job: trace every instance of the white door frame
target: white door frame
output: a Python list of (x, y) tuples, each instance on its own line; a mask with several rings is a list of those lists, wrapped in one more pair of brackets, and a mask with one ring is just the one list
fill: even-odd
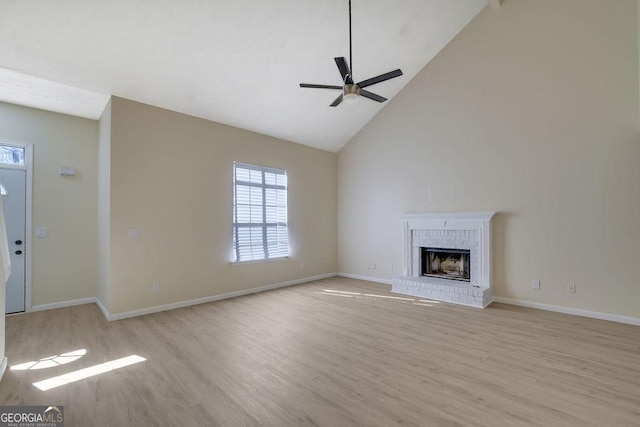
[(0, 163), (0, 168), (5, 169), (11, 169), (26, 170), (26, 176), (25, 236), (25, 312), (30, 312), (32, 307), (32, 289), (31, 285), (32, 267), (31, 269), (32, 261), (32, 210), (33, 188), (33, 144), (28, 144), (4, 139), (0, 139), (0, 145), (19, 147), (25, 149), (25, 165), (16, 165)]

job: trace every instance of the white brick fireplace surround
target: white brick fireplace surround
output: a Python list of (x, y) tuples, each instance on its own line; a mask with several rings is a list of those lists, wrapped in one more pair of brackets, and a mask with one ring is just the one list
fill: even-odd
[[(403, 276), (392, 279), (392, 292), (483, 308), (492, 302), (492, 294), (491, 221), (496, 212), (475, 212), (473, 213), (443, 213), (409, 214), (403, 216)], [(421, 276), (421, 256), (420, 252), (422, 247), (466, 250), (470, 251), (470, 281), (465, 281)]]

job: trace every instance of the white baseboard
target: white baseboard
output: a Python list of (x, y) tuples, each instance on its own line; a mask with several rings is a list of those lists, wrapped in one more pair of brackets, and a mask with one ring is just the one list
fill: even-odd
[[(31, 311), (35, 312), (92, 303), (96, 303), (106, 319), (110, 321), (123, 319), (206, 303), (275, 289), (338, 276), (391, 285), (392, 280), (340, 272), (315, 276), (233, 292), (195, 299), (114, 314), (110, 314), (99, 298), (93, 297), (32, 306)], [(572, 308), (514, 299), (494, 296), (492, 301), (496, 302), (555, 312), (640, 326), (640, 318), (631, 317)], [(6, 367), (7, 359), (5, 356), (0, 367), (0, 381)], [(490, 301), (485, 307), (491, 303)]]
[(560, 306), (551, 305), (540, 303), (494, 296), (493, 301), (495, 302), (543, 310), (592, 318), (640, 326), (640, 318), (630, 317), (611, 314), (584, 310)]
[(2, 361), (0, 365), (0, 383), (2, 380), (7, 367), (8, 361), (7, 356), (3, 357)]
[(54, 303), (32, 306), (30, 311), (35, 312), (55, 309), (74, 306), (79, 305), (87, 304), (96, 302), (96, 297), (88, 297), (90, 298), (85, 298), (65, 301)]
[[(610, 321), (627, 324), (636, 325), (640, 326), (640, 318), (630, 317), (605, 313), (596, 312), (560, 306), (551, 305), (527, 301), (513, 299), (493, 296), (493, 299), (483, 306), (484, 309), (493, 302), (503, 303), (555, 312)], [(337, 276), (392, 285), (392, 281), (390, 280), (347, 273), (339, 272)]]
[(96, 298), (96, 304), (103, 314), (106, 319), (109, 320), (110, 316), (111, 316), (108, 311), (99, 298)]
[(324, 279), (336, 276), (336, 273), (329, 273), (285, 282), (238, 291), (195, 299), (146, 308), (119, 313), (110, 314), (98, 299), (96, 301), (99, 307), (105, 316), (109, 321), (119, 320), (180, 308), (232, 298), (266, 291), (304, 283), (312, 281)]
[(355, 279), (374, 282), (379, 283), (390, 285), (392, 284), (392, 280), (390, 279), (384, 279), (373, 277), (365, 276), (339, 272), (337, 275), (338, 276)]

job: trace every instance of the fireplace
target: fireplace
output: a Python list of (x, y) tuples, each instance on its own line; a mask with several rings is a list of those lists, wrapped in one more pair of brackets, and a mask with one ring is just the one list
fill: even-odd
[(459, 213), (431, 213), (403, 215), (403, 276), (392, 279), (392, 292), (477, 307), (485, 307), (492, 302), (492, 246), (491, 241), (493, 212), (461, 212)]
[(421, 257), (421, 276), (434, 277), (452, 280), (470, 282), (470, 250), (446, 248), (442, 248), (420, 247)]

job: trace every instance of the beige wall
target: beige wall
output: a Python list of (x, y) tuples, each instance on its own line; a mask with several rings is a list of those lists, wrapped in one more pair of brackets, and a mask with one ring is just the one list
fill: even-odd
[[(193, 117), (114, 97), (111, 102), (110, 211), (110, 312), (116, 313), (246, 289), (329, 273), (336, 272), (336, 154), (322, 151)], [(230, 265), (232, 237), (232, 161), (238, 161), (287, 169), (289, 178), (289, 219), (291, 258), (282, 261), (240, 265)], [(126, 236), (128, 227), (139, 227), (140, 237), (134, 240)], [(160, 283), (160, 293), (152, 293), (152, 282)], [(304, 269), (298, 267), (303, 261)]]
[[(338, 166), (338, 247), (339, 271), (387, 279), (401, 274), (401, 215), (408, 212), (501, 211), (495, 220), (495, 294), (504, 297), (640, 318), (640, 282), (637, 265), (640, 252), (640, 138), (638, 119), (638, 49), (636, 1), (532, 0), (507, 0), (499, 11), (485, 9), (339, 153)], [(531, 279), (542, 280), (542, 290), (531, 290)], [(576, 283), (577, 294), (566, 293), (568, 282)], [(376, 262), (378, 269), (368, 270), (368, 264)]]
[(99, 121), (98, 151), (97, 192), (98, 203), (97, 222), (98, 227), (97, 232), (97, 253), (98, 275), (97, 298), (106, 310), (110, 310), (110, 176), (111, 122), (111, 101), (109, 101)]
[[(32, 306), (95, 296), (97, 279), (96, 242), (97, 213), (96, 202), (96, 174), (98, 125), (96, 121), (7, 104), (0, 102), (0, 138), (26, 144), (33, 144), (34, 165), (33, 176), (33, 226), (48, 226), (48, 238), (32, 238)], [(58, 173), (59, 166), (73, 166), (77, 168), (77, 175), (73, 177), (62, 177)]]

